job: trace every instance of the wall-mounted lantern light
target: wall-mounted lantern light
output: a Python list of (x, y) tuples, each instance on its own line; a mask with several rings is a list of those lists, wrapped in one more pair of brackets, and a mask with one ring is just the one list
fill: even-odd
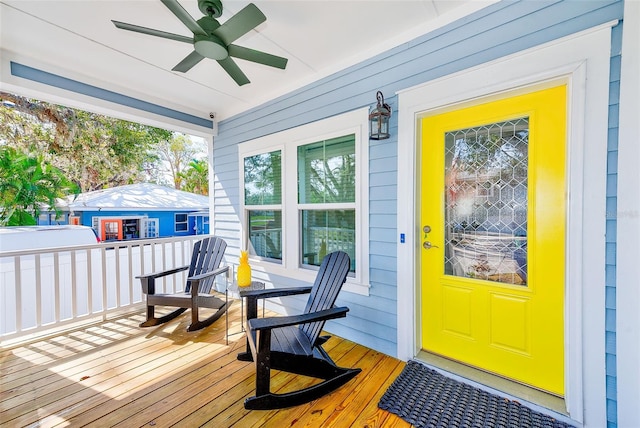
[(377, 140), (387, 139), (390, 137), (389, 130), (389, 119), (391, 115), (391, 107), (384, 102), (384, 98), (382, 93), (379, 90), (376, 95), (377, 101), (377, 106), (369, 113), (370, 131), (370, 139)]

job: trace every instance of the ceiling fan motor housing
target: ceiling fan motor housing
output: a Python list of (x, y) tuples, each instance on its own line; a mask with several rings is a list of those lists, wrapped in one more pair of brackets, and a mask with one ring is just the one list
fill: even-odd
[(214, 18), (219, 18), (222, 14), (223, 8), (220, 0), (198, 0), (198, 6), (201, 12), (205, 15), (210, 16)]

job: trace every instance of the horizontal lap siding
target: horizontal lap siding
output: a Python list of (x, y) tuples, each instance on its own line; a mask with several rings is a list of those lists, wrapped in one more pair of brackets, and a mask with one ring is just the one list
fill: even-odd
[(610, 92), (609, 99), (607, 177), (607, 214), (606, 237), (606, 282), (605, 286), (606, 342), (606, 390), (608, 427), (613, 428), (617, 427), (617, 376), (616, 353), (616, 287), (617, 283), (616, 272), (616, 256), (617, 198), (618, 132), (619, 119), (620, 71), (622, 43), (622, 23), (612, 29), (612, 38), (610, 70)]
[[(266, 135), (374, 104), (376, 91), (381, 90), (393, 110), (390, 139), (369, 142), (369, 207), (370, 297), (342, 292), (337, 304), (349, 306), (350, 312), (346, 318), (329, 322), (326, 329), (344, 337), (385, 353), (396, 355), (397, 320), (396, 248), (398, 239), (396, 210), (397, 176), (397, 91), (490, 61), (621, 17), (623, 7), (620, 1), (508, 1), (494, 4), (471, 15), (356, 65), (341, 71), (244, 113), (220, 122), (219, 133), (214, 142), (214, 173), (215, 233), (226, 238), (229, 244), (228, 254), (235, 259), (240, 247), (238, 216), (239, 200), (239, 172), (237, 144)], [(280, 303), (283, 312), (299, 311), (304, 305), (304, 299)], [(271, 276), (269, 280), (281, 286), (294, 285), (293, 280)]]

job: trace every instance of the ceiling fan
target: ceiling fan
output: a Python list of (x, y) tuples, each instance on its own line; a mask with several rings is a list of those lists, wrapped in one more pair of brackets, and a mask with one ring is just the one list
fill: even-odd
[(194, 35), (189, 37), (113, 20), (112, 21), (117, 28), (178, 41), (194, 45), (194, 50), (171, 70), (182, 72), (188, 71), (206, 57), (217, 61), (236, 83), (240, 86), (251, 82), (231, 57), (242, 59), (281, 69), (285, 69), (288, 59), (248, 48), (232, 44), (236, 40), (266, 20), (265, 16), (252, 2), (221, 25), (216, 19), (222, 15), (222, 4), (220, 0), (198, 0), (198, 7), (205, 16), (196, 21), (176, 0), (160, 0)]

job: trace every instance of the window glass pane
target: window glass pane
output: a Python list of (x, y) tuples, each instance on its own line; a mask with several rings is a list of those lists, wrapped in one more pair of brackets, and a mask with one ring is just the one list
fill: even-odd
[(246, 205), (269, 205), (281, 203), (281, 151), (274, 151), (272, 152), (252, 156), (244, 158), (244, 170), (245, 202)]
[(187, 214), (183, 214), (182, 213), (178, 214), (175, 214), (175, 231), (187, 231), (188, 229), (188, 218)]
[(249, 227), (249, 250), (250, 254), (271, 259), (282, 260), (282, 214), (280, 210), (250, 210), (247, 215)]
[(298, 185), (299, 203), (334, 203), (355, 202), (356, 161), (355, 156), (355, 134), (350, 135), (305, 145), (298, 147)]
[(301, 247), (302, 264), (319, 266), (326, 254), (339, 250), (346, 252), (351, 258), (350, 272), (355, 272), (356, 265), (355, 254), (356, 231), (355, 226), (355, 210), (303, 210), (301, 214), (302, 238)]

